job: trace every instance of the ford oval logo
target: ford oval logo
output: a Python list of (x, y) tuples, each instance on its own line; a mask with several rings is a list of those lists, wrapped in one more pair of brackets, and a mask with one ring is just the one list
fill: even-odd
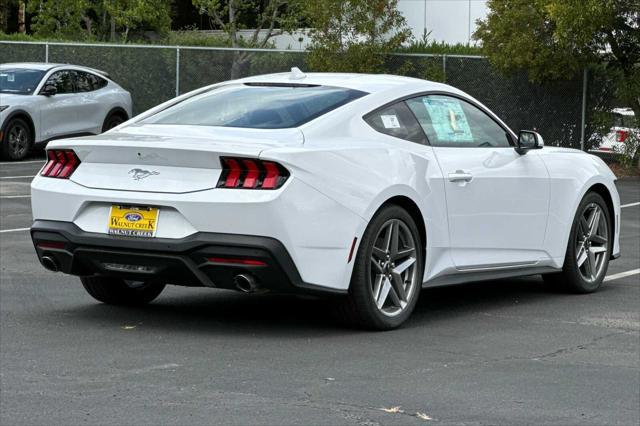
[(142, 218), (142, 216), (140, 214), (136, 213), (128, 213), (125, 215), (125, 219), (130, 222), (136, 222), (141, 220)]

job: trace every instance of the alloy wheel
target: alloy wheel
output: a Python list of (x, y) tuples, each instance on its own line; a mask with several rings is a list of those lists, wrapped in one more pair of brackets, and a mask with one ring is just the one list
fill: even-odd
[(588, 282), (594, 282), (600, 275), (607, 262), (606, 258), (609, 251), (608, 226), (606, 217), (601, 207), (595, 203), (589, 203), (580, 216), (576, 238), (575, 250), (577, 266), (584, 280)]
[(415, 295), (420, 277), (417, 276), (416, 245), (414, 238), (408, 226), (402, 221), (398, 219), (392, 219), (384, 223), (374, 241), (371, 257), (370, 277), (369, 279), (374, 302), (380, 312), (387, 316), (393, 317), (399, 314), (404, 310)]
[(8, 132), (8, 143), (12, 153), (13, 153), (16, 158), (20, 158), (25, 154), (29, 147), (29, 135), (28, 130), (21, 123), (17, 123), (12, 126)]

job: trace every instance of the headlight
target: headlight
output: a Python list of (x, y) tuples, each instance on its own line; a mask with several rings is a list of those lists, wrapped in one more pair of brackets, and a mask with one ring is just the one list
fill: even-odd
[(1, 112), (7, 109), (8, 107), (9, 109), (9, 105), (0, 105), (0, 112)]

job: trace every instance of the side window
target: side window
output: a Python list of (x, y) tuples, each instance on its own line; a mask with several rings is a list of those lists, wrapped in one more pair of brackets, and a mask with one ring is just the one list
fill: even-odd
[(478, 108), (467, 102), (454, 97), (439, 95), (431, 95), (427, 96), (414, 98), (407, 101), (409, 108), (413, 111), (432, 146), (451, 147), (511, 147), (510, 139), (506, 131), (488, 115)]
[(107, 86), (108, 82), (104, 79), (96, 75), (92, 74), (86, 74), (88, 75), (90, 79), (92, 84), (93, 90), (98, 90)]
[(95, 90), (93, 83), (92, 75), (84, 72), (79, 71), (75, 71), (76, 77), (76, 92), (89, 92)]
[(398, 103), (370, 114), (364, 120), (377, 131), (382, 133), (402, 139), (422, 144), (426, 144), (426, 139), (424, 133), (413, 114), (404, 102), (398, 102)]
[(56, 72), (50, 76), (45, 85), (55, 85), (58, 94), (73, 93), (74, 91), (74, 81), (75, 73), (71, 71), (66, 70)]

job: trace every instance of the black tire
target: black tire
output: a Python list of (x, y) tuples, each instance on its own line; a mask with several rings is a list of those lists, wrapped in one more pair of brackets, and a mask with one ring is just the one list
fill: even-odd
[(81, 277), (81, 282), (85, 289), (92, 297), (101, 302), (112, 305), (138, 306), (146, 304), (154, 300), (163, 290), (166, 284), (162, 283), (136, 283), (136, 285), (119, 278), (98, 276)]
[(105, 120), (103, 124), (102, 131), (103, 132), (105, 132), (121, 124), (127, 120), (123, 117), (121, 113), (111, 113)]
[(3, 159), (13, 161), (18, 161), (23, 159), (30, 153), (34, 141), (30, 126), (24, 119), (18, 118), (14, 118), (6, 125), (3, 133), (2, 142), (0, 153)]
[[(406, 321), (414, 309), (417, 302), (422, 284), (423, 264), (423, 246), (417, 226), (411, 216), (401, 207), (394, 205), (388, 205), (380, 210), (370, 222), (362, 238), (355, 260), (348, 296), (341, 300), (337, 301), (336, 312), (342, 321), (350, 325), (375, 330), (390, 330), (398, 327)], [(374, 255), (374, 246), (382, 241), (380, 232), (385, 232), (385, 226), (393, 229), (394, 223), (398, 224), (398, 232), (405, 235), (403, 247), (408, 252), (408, 235), (411, 235), (414, 250), (412, 254), (404, 258), (397, 257), (399, 263), (403, 263), (407, 260), (414, 259), (411, 267), (405, 269), (411, 276), (411, 284), (401, 275), (395, 273), (397, 265), (391, 270), (391, 260), (388, 256), (386, 263), (375, 264), (375, 256), (383, 257), (378, 254)], [(376, 283), (372, 270), (380, 271), (375, 277), (391, 277), (390, 284), (389, 296), (383, 297), (393, 304), (393, 295), (398, 301), (403, 299), (398, 297), (400, 291), (404, 292), (405, 306), (392, 316), (384, 313), (384, 306), (379, 309), (374, 295)], [(396, 285), (402, 285), (402, 289), (395, 291)], [(397, 276), (400, 281), (394, 281)], [(382, 250), (376, 249), (377, 254)]]
[[(583, 294), (595, 292), (600, 288), (606, 275), (613, 244), (613, 226), (608, 207), (601, 195), (594, 192), (590, 192), (585, 195), (579, 206), (573, 222), (565, 256), (562, 272), (542, 275), (547, 287), (555, 289), (561, 289), (574, 293)], [(606, 229), (607, 243), (592, 243), (590, 238), (585, 238), (583, 231), (584, 227), (581, 221), (584, 215), (589, 213), (589, 209), (594, 209), (594, 205), (598, 207), (603, 221), (601, 230)], [(597, 250), (601, 245), (607, 246), (602, 255), (601, 267), (599, 261), (595, 262), (597, 264), (596, 271), (592, 274), (585, 273), (586, 266), (579, 266), (578, 255), (583, 251), (578, 249), (584, 239), (589, 240), (587, 252), (591, 251), (592, 244), (598, 244)], [(588, 258), (587, 264), (593, 262)], [(584, 276), (590, 274), (591, 278)]]

